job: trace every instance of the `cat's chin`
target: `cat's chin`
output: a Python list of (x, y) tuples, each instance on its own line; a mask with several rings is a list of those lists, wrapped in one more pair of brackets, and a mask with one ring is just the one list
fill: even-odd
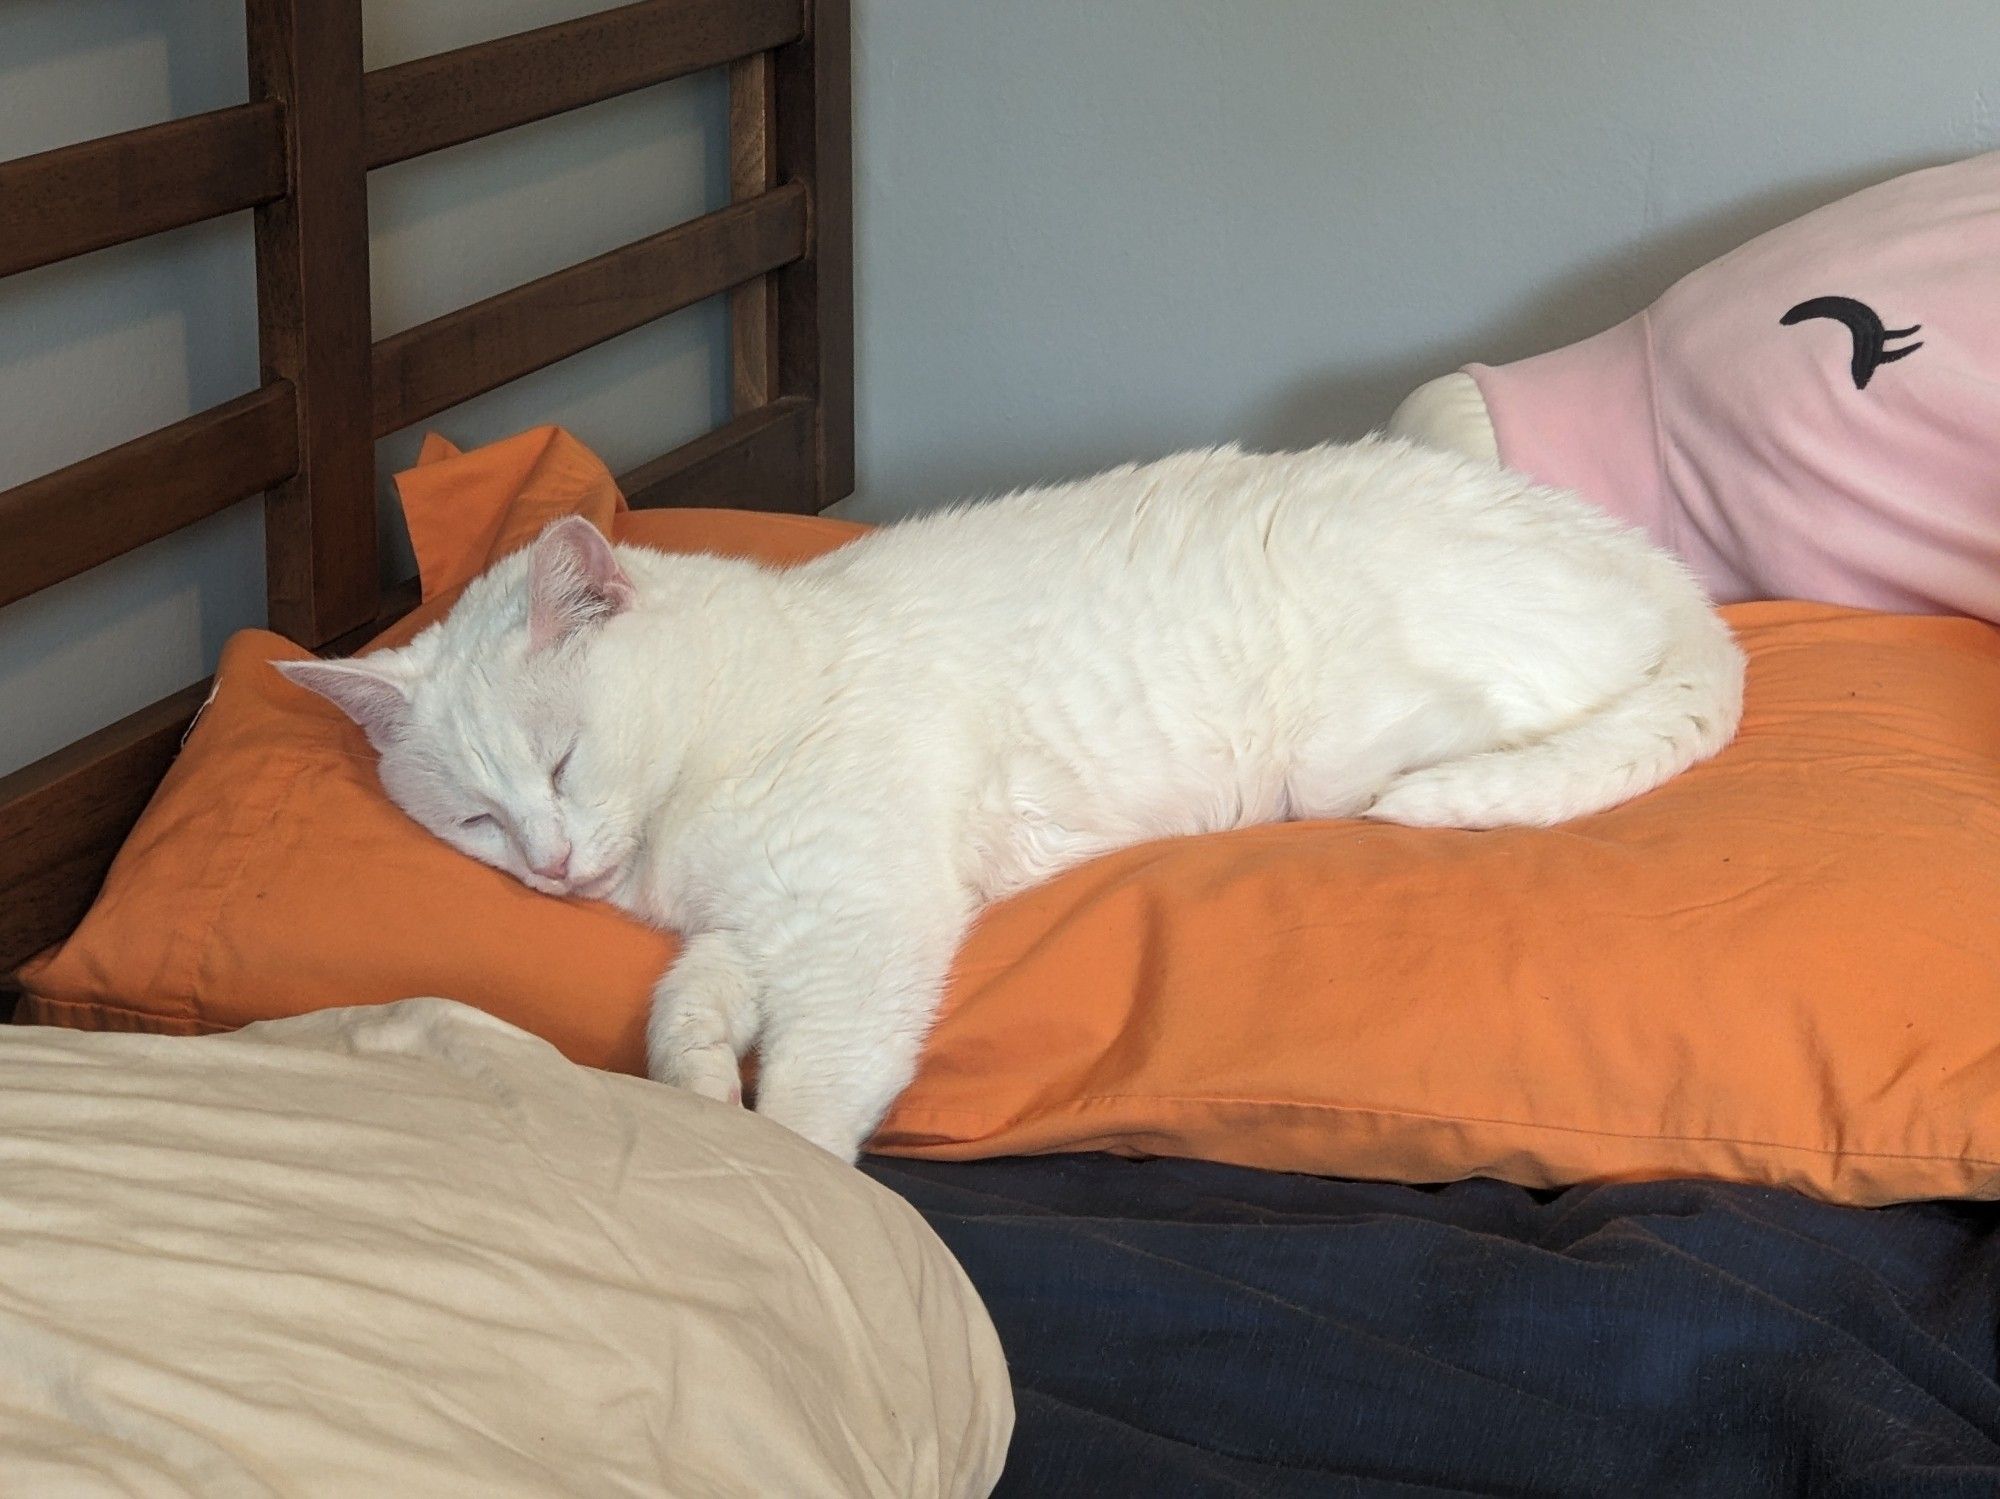
[(604, 899), (616, 886), (623, 871), (614, 866), (587, 879), (554, 881), (529, 873), (516, 873), (515, 877), (523, 884), (538, 893), (561, 898)]
[(622, 877), (622, 868), (613, 865), (587, 880), (572, 882), (559, 893), (572, 897), (588, 899), (605, 899), (616, 887)]
[(515, 877), (530, 888), (540, 893), (566, 899), (607, 899), (616, 888), (624, 875), (624, 866), (614, 864), (587, 878), (571, 880), (554, 881), (529, 873), (517, 873)]

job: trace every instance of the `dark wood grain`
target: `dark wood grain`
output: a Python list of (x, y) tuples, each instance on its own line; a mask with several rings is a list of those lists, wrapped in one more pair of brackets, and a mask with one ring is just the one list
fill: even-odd
[(807, 256), (774, 277), (778, 324), (777, 394), (809, 398), (816, 404), (814, 509), (823, 509), (852, 492), (854, 483), (850, 20), (847, 0), (810, 0), (806, 37), (774, 52), (776, 172), (781, 181), (807, 181), (812, 187), (811, 245)]
[[(729, 74), (730, 187), (733, 202), (752, 200), (777, 187), (772, 57), (762, 53), (732, 63)], [(730, 295), (731, 339), (731, 411), (739, 415), (767, 404), (775, 395), (777, 344), (776, 302), (770, 276), (760, 276), (736, 288)]]
[(376, 617), (356, 629), (326, 643), (319, 652), (329, 657), (352, 655), (417, 607), (421, 601), (420, 579), (411, 577), (383, 590), (380, 609)]
[(156, 703), (37, 762), (0, 778), (0, 973), (7, 973), (69, 932), (89, 906), (116, 851), (158, 785), (210, 686), (204, 682)]
[(261, 347), (265, 381), (287, 380), (297, 389), (298, 471), (268, 494), (265, 513), (269, 625), (300, 643), (313, 647), (374, 617), (378, 606), (376, 490), (370, 412), (370, 286), (366, 180), (363, 164), (360, 0), (246, 0), (252, 95), (284, 103), (289, 119), (290, 193), (257, 211), (256, 240)]
[(679, 310), (797, 258), (805, 248), (805, 191), (793, 184), (752, 201), (731, 206), (382, 340), (374, 350), (374, 433), (391, 433), (465, 400), (671, 312)]
[(366, 88), (367, 154), (370, 168), (388, 165), (725, 63), (788, 42), (802, 33), (802, 0), (648, 0), (369, 73)]
[(290, 384), (279, 382), (55, 472), (0, 493), (0, 607), (169, 534), (287, 479), (297, 468), (294, 392)]
[(634, 509), (712, 507), (761, 511), (808, 512), (814, 508), (813, 468), (814, 408), (803, 398), (785, 398), (735, 418), (716, 430), (618, 478), (619, 486)]
[(170, 121), (0, 164), (0, 277), (265, 203), (286, 191), (283, 110), (276, 102), (264, 101)]

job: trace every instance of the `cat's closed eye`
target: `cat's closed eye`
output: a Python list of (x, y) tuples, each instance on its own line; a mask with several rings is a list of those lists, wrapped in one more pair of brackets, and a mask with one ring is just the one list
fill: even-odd
[(550, 783), (553, 788), (560, 790), (562, 776), (569, 765), (576, 748), (573, 746), (565, 752), (550, 770)]
[(494, 818), (489, 814), (477, 814), (460, 820), (459, 825), (462, 829), (473, 829), (490, 825), (494, 822)]

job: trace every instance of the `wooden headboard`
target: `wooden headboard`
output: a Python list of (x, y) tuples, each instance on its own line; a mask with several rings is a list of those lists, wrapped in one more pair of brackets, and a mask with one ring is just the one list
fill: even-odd
[[(853, 463), (848, 0), (649, 0), (369, 73), (362, 68), (362, 0), (247, 0), (249, 102), (0, 164), (0, 277), (239, 210), (254, 209), (262, 385), (239, 398), (0, 494), (0, 608), (263, 492), (270, 627), (309, 647), (334, 652), (359, 643), (414, 603), (414, 584), (383, 590), (377, 546), (374, 440), (659, 317), (724, 292), (732, 298), (732, 419), (620, 479), (634, 506), (716, 505), (817, 512), (851, 490)], [(367, 172), (668, 80), (719, 66), (728, 68), (731, 205), (376, 342), (371, 338)], [(72, 929), (171, 759), (208, 688), (199, 682), (0, 780), (0, 977)]]

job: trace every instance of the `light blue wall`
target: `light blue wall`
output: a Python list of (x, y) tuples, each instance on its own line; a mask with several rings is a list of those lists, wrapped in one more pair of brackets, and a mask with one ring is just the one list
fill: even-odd
[(872, 516), (1204, 442), (1300, 445), (1380, 425), (1412, 384), (1469, 360), (1517, 357), (1589, 333), (1641, 307), (1681, 272), (1807, 207), (1900, 169), (2000, 144), (2000, 6), (1986, 0), (1435, 0), (859, 0), (860, 504)]
[[(1505, 359), (1588, 333), (1640, 306), (1681, 271), (1812, 204), (1902, 168), (1994, 146), (2000, 6), (1977, 0), (1032, 0), (855, 0), (860, 494), (847, 508), (870, 518), (1205, 441), (1299, 444), (1377, 425), (1414, 382), (1470, 358)], [(726, 185), (719, 79), (670, 86), (380, 173), (372, 186), (378, 336), (720, 203)], [(249, 388), (257, 378), (248, 221), (201, 227), (0, 282), (0, 486), (35, 475)], [(0, 614), (0, 770), (203, 675), (224, 635), (261, 614), (261, 527), (251, 504)], [(243, 98), (241, 0), (9, 0), (0, 7), (0, 156), (13, 156)], [(467, 443), (549, 419), (569, 423), (619, 467), (694, 433), (722, 413), (724, 322), (710, 306), (669, 319), (437, 420)], [(598, 8), (590, 0), (370, 0), (368, 62), (382, 64)], [(384, 474), (413, 451), (414, 435), (384, 445)]]

